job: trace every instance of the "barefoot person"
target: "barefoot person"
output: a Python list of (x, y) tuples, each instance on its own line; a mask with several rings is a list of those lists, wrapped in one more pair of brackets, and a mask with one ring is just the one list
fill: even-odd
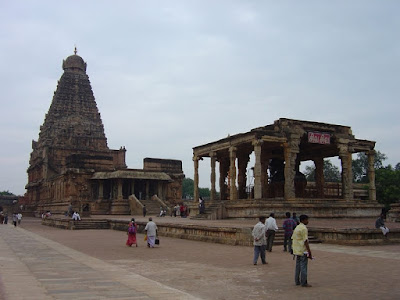
[(134, 218), (132, 218), (130, 224), (129, 222), (128, 233), (128, 241), (127, 239), (126, 245), (130, 247), (134, 244), (138, 247), (136, 236), (137, 230), (137, 225)]
[(296, 260), (295, 277), (295, 281), (296, 285), (300, 285), (303, 287), (311, 287), (307, 281), (308, 263), (308, 259), (313, 257), (310, 249), (308, 239), (308, 230), (306, 226), (308, 223), (308, 215), (300, 215), (300, 223), (295, 229), (292, 236), (293, 243), (292, 244), (293, 253), (295, 256)]
[(260, 255), (262, 263), (263, 264), (267, 264), (265, 257), (266, 238), (265, 237), (265, 217), (261, 216), (258, 223), (254, 226), (252, 233), (253, 238), (254, 252), (253, 265), (257, 265), (258, 258)]
[(150, 216), (149, 221), (146, 225), (145, 229), (147, 237), (147, 244), (149, 248), (154, 248), (157, 235), (157, 225), (153, 222), (151, 217)]

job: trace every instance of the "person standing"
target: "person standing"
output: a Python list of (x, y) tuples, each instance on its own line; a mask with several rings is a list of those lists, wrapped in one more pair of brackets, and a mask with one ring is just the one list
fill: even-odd
[(381, 213), (380, 217), (376, 220), (375, 225), (375, 226), (377, 229), (381, 229), (382, 232), (385, 237), (387, 237), (388, 232), (389, 234), (389, 230), (385, 225), (384, 221), (384, 217), (385, 217), (383, 213)]
[(158, 231), (157, 225), (153, 222), (151, 216), (149, 219), (149, 222), (146, 224), (145, 229), (147, 237), (147, 246), (150, 248), (154, 248), (157, 235), (157, 229)]
[(142, 212), (143, 213), (143, 217), (146, 217), (147, 212), (146, 205), (143, 205)]
[(290, 217), (290, 212), (286, 212), (286, 219), (284, 220), (282, 228), (283, 228), (284, 232), (284, 250), (282, 251), (287, 252), (285, 251), (289, 250), (289, 253), (292, 254), (292, 239), (291, 239), (293, 232), (294, 229), (297, 225), (295, 221)]
[(18, 212), (17, 217), (18, 227), (21, 223), (22, 219), (22, 215), (23, 214), (19, 213)]
[(312, 259), (312, 255), (311, 250), (309, 246), (308, 235), (308, 230), (306, 226), (309, 221), (307, 215), (300, 215), (300, 223), (295, 229), (292, 236), (293, 244), (293, 253), (296, 259), (295, 276), (295, 284), (304, 287), (312, 287), (307, 283), (308, 269), (308, 258)]
[(266, 242), (265, 233), (265, 217), (261, 216), (258, 223), (254, 226), (252, 233), (253, 238), (254, 252), (253, 264), (257, 266), (258, 257), (260, 256), (261, 258), (262, 264), (267, 264), (265, 256), (265, 246)]
[(130, 224), (129, 222), (128, 231), (128, 239), (126, 243), (126, 245), (130, 247), (134, 244), (138, 247), (136, 236), (137, 230), (137, 225), (134, 218), (132, 218)]
[(295, 221), (296, 225), (294, 228), (301, 223), (300, 222), (300, 221), (296, 214), (296, 212), (293, 212), (292, 215), (292, 219)]
[(15, 213), (13, 213), (13, 215), (12, 219), (14, 227), (18, 226), (17, 225), (17, 214)]
[(266, 232), (267, 242), (266, 248), (270, 253), (272, 250), (272, 248), (276, 231), (278, 230), (278, 225), (277, 227), (276, 221), (274, 217), (274, 213), (271, 213), (269, 218), (266, 221), (265, 228)]

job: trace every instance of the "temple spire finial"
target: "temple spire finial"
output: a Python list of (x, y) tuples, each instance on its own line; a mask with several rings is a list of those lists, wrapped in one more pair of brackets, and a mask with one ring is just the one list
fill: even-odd
[(75, 44), (74, 52), (75, 56), (77, 53), (77, 48)]

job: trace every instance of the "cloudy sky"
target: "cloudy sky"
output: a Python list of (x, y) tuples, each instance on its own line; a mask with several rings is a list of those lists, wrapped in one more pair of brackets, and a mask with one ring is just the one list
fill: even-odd
[[(400, 124), (399, 120), (400, 70), (400, 1), (394, 1), (209, 1), (205, 0), (191, 1), (36, 1), (0, 0), (0, 70), (1, 104), (0, 191), (5, 190), (18, 194), (24, 194), (32, 139), (36, 140), (51, 102), (58, 80), (62, 74), (61, 61), (72, 54), (75, 45), (88, 66), (87, 70), (104, 125), (109, 147), (116, 150), (125, 145), (127, 151), (127, 163), (129, 168), (142, 168), (142, 160), (146, 157), (181, 159), (186, 177), (193, 178), (192, 147), (271, 123), (281, 117), (338, 124), (351, 126), (356, 137), (376, 141), (376, 149), (388, 155), (387, 165), (400, 162)], [(204, 161), (200, 171), (200, 186), (209, 186), (209, 161)]]

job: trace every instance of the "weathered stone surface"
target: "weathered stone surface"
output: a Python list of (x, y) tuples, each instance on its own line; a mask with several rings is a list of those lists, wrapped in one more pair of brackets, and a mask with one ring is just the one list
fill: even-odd
[(128, 199), (129, 195), (136, 195), (138, 199), (150, 199), (155, 194), (171, 203), (176, 203), (181, 199), (183, 174), (181, 161), (145, 158), (144, 169), (140, 170), (127, 169), (125, 161), (126, 148), (121, 146), (119, 150), (113, 150), (108, 147), (103, 125), (86, 70), (87, 66), (83, 59), (75, 53), (62, 62), (64, 72), (59, 81), (50, 107), (40, 131), (38, 141), (32, 141), (32, 151), (29, 162), (27, 192), (28, 198), (26, 208), (42, 212), (49, 210), (55, 213), (65, 213), (71, 203), (73, 209), (88, 214), (130, 214), (130, 209)]

